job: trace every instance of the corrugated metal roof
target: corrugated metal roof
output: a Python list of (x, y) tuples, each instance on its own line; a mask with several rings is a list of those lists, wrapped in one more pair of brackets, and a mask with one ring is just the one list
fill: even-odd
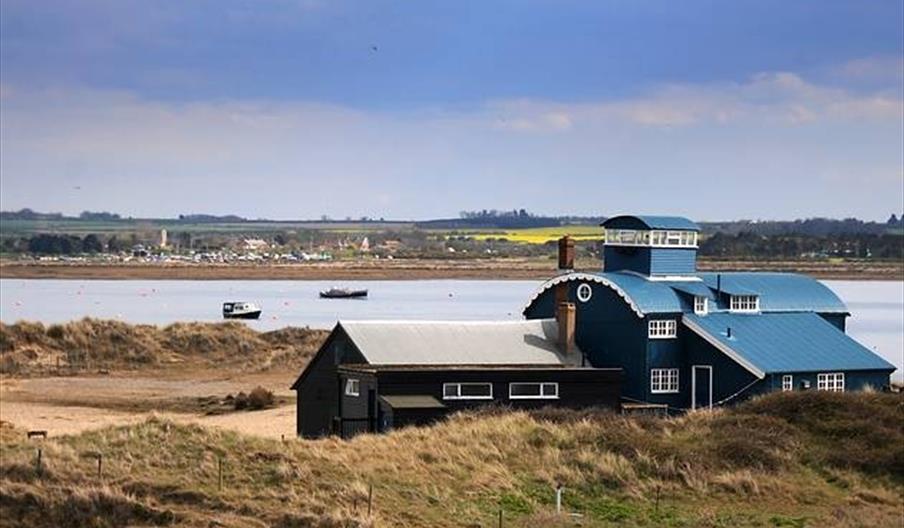
[(816, 280), (804, 275), (788, 273), (754, 272), (730, 272), (728, 273), (702, 273), (698, 274), (710, 288), (716, 289), (717, 275), (721, 277), (721, 290), (729, 294), (746, 295), (753, 294), (759, 296), (760, 310), (764, 312), (777, 311), (812, 311), (824, 313), (848, 313), (847, 308), (840, 298), (825, 285)]
[(636, 215), (621, 215), (609, 218), (601, 224), (604, 227), (613, 227), (634, 220), (638, 221), (649, 229), (682, 230), (687, 230), (700, 231), (700, 227), (692, 221), (684, 217), (672, 216)]
[[(746, 314), (715, 313), (704, 316), (685, 314), (682, 319), (686, 326), (744, 366), (759, 377), (769, 373), (868, 370), (894, 370), (894, 366), (863, 346), (815, 313), (786, 313)], [(727, 334), (727, 328), (731, 328), (731, 338)]]
[(704, 297), (710, 299), (714, 299), (715, 295), (713, 291), (701, 281), (682, 281), (680, 282), (667, 282), (666, 284), (673, 289), (693, 296)]
[(445, 405), (434, 397), (429, 395), (383, 395), (379, 398), (394, 409), (440, 409), (445, 408)]
[[(598, 283), (613, 288), (629, 305), (639, 317), (654, 313), (681, 313), (687, 309), (681, 301), (678, 290), (694, 295), (704, 295), (711, 299), (715, 299), (716, 273), (704, 273), (692, 275), (703, 281), (681, 280), (656, 280), (635, 273), (623, 272), (580, 273), (575, 272), (557, 276), (545, 282), (530, 299), (524, 311), (545, 291), (562, 282), (573, 281)], [(759, 295), (760, 312), (793, 312), (848, 313), (847, 307), (829, 288), (812, 278), (799, 274), (746, 272), (742, 273), (721, 273), (722, 292), (731, 294), (744, 295)]]
[(488, 322), (476, 321), (339, 321), (340, 325), (371, 364), (386, 365), (578, 365), (581, 361), (582, 354), (576, 347), (567, 359), (557, 348), (558, 325), (554, 319), (535, 319), (537, 320)]

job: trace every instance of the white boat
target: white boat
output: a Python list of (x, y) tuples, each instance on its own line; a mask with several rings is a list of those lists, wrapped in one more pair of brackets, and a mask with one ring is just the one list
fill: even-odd
[(223, 317), (227, 319), (257, 319), (260, 317), (262, 310), (259, 306), (254, 303), (248, 302), (225, 302), (223, 305)]

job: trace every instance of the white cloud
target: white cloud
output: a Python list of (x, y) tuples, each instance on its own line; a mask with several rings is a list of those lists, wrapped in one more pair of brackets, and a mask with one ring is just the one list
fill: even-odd
[[(197, 211), (291, 218), (329, 215), (420, 217), (450, 214), (468, 208), (523, 206), (536, 211), (604, 214), (615, 209), (681, 213), (701, 218), (800, 216), (810, 214), (881, 216), (902, 210), (901, 101), (883, 92), (857, 93), (813, 83), (791, 73), (765, 73), (742, 83), (664, 86), (643, 95), (625, 100), (576, 103), (520, 99), (491, 102), (467, 109), (430, 108), (400, 113), (371, 111), (307, 102), (235, 101), (180, 103), (146, 100), (124, 92), (73, 91), (31, 92), (2, 85), (3, 110), (0, 114), (1, 207), (28, 207), (76, 212), (86, 208), (114, 210), (129, 214), (174, 214)], [(73, 180), (85, 191), (73, 195)]]

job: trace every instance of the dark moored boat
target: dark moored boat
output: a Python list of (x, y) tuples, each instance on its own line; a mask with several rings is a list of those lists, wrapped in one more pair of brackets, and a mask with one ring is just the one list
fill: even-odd
[(332, 288), (320, 292), (320, 298), (366, 298), (368, 294), (368, 290), (364, 289), (355, 290), (346, 288)]
[(260, 307), (253, 303), (247, 302), (227, 302), (223, 304), (223, 317), (227, 319), (258, 319), (260, 316), (262, 311)]

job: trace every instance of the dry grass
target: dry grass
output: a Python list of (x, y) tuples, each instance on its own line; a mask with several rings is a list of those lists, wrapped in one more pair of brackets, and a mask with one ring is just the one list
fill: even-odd
[[(25, 440), (21, 430), (1, 429), (0, 525), (67, 526), (104, 526), (166, 524), (185, 526), (494, 526), (500, 508), (504, 509), (506, 526), (575, 526), (574, 519), (554, 515), (554, 485), (564, 485), (566, 510), (581, 513), (580, 526), (890, 526), (902, 523), (902, 476), (890, 461), (898, 460), (904, 445), (901, 395), (877, 394), (825, 395), (804, 393), (775, 395), (729, 410), (668, 419), (629, 418), (605, 412), (488, 412), (457, 416), (431, 427), (406, 429), (379, 436), (365, 435), (346, 442), (339, 439), (274, 441), (152, 419), (135, 426), (110, 428), (44, 442), (44, 472), (39, 475), (34, 466), (35, 444)], [(839, 440), (837, 434), (849, 427), (849, 419), (861, 412), (880, 419), (858, 423), (863, 437), (869, 439), (874, 425), (886, 436), (884, 446), (864, 463), (850, 465), (844, 456), (826, 457), (822, 445), (834, 441), (837, 453), (859, 452), (868, 442), (855, 437)], [(831, 428), (813, 428), (786, 411), (810, 405)], [(374, 485), (375, 512), (366, 516), (368, 486)], [(104, 454), (104, 477), (96, 477), (96, 453)], [(218, 461), (223, 460), (224, 485), (218, 489)]]
[(20, 322), (10, 325), (0, 323), (0, 373), (22, 375), (88, 371), (103, 369), (134, 369), (191, 363), (248, 371), (303, 365), (316, 351), (328, 332), (303, 328), (286, 328), (261, 334), (238, 322), (210, 323), (177, 323), (162, 328), (149, 325), (134, 325), (117, 321), (86, 318), (80, 321), (46, 326), (40, 323)]

